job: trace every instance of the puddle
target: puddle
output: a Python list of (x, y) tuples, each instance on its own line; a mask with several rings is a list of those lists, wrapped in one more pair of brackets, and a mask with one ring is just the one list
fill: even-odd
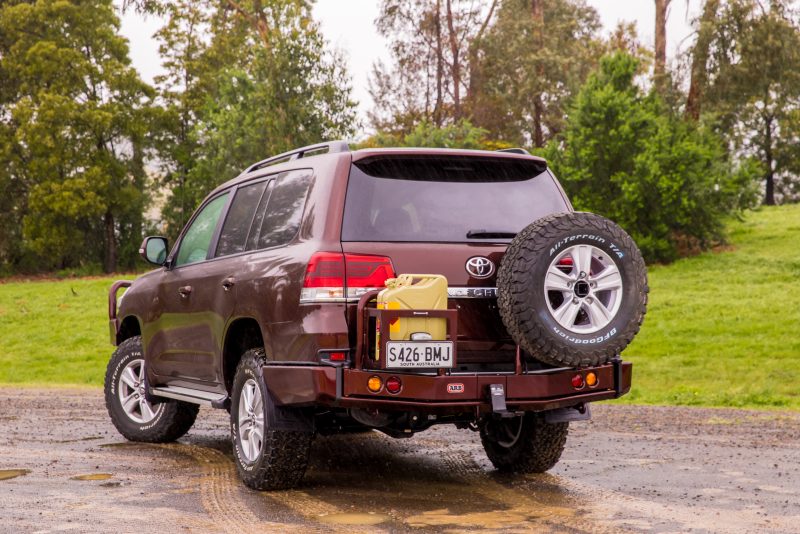
[(92, 474), (77, 475), (70, 478), (73, 480), (90, 481), (102, 480), (106, 480), (112, 477), (112, 474), (104, 473), (96, 473)]
[(490, 530), (505, 529), (528, 524), (538, 519), (546, 521), (554, 519), (558, 516), (565, 517), (574, 515), (574, 511), (558, 507), (544, 507), (544, 510), (532, 510), (521, 508), (483, 512), (455, 513), (448, 509), (442, 509), (427, 511), (415, 516), (406, 517), (405, 521), (408, 525), (417, 528), (424, 528), (454, 526), (486, 529)]
[(360, 513), (352, 512), (350, 513), (335, 513), (324, 515), (318, 517), (319, 521), (325, 523), (339, 525), (376, 525), (390, 520), (390, 517), (382, 514), (372, 513)]
[(0, 481), (12, 479), (21, 476), (27, 475), (30, 471), (29, 469), (9, 469), (5, 470), (0, 470)]

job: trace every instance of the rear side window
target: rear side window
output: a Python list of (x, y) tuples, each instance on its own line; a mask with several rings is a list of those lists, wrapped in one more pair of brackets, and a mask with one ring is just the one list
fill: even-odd
[(382, 156), (355, 162), (350, 171), (342, 232), (342, 241), (421, 242), (472, 242), (506, 240), (532, 222), (546, 215), (570, 210), (558, 186), (542, 162), (526, 159), (431, 156)]
[(311, 184), (313, 175), (310, 170), (298, 170), (281, 174), (275, 179), (268, 196), (257, 238), (253, 238), (252, 242), (248, 244), (248, 250), (254, 248), (263, 249), (288, 244), (295, 236), (299, 229), (305, 205), (307, 194)]
[(265, 191), (267, 185), (266, 181), (238, 188), (222, 228), (216, 252), (217, 257), (244, 251), (251, 226), (255, 217), (257, 208)]

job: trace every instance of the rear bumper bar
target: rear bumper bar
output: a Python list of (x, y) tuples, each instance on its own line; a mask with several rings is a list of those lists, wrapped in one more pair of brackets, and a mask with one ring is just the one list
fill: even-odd
[[(451, 412), (477, 410), (483, 412), (493, 411), (489, 395), (489, 386), (496, 383), (503, 386), (509, 410), (543, 411), (585, 403), (616, 398), (627, 393), (631, 386), (632, 366), (630, 362), (615, 361), (611, 364), (583, 369), (559, 369), (526, 374), (454, 373), (447, 375), (426, 375), (369, 370), (361, 370), (342, 367), (310, 365), (265, 365), (263, 371), (270, 392), (278, 404), (290, 406), (324, 406), (348, 408), (377, 408), (396, 411)], [(398, 377), (402, 382), (402, 390), (392, 395), (383, 388), (376, 394), (367, 389), (367, 380), (375, 375), (385, 382), (390, 377)], [(599, 383), (593, 388), (585, 386), (579, 389), (573, 388), (571, 380), (577, 374), (585, 375), (590, 372), (596, 373)]]

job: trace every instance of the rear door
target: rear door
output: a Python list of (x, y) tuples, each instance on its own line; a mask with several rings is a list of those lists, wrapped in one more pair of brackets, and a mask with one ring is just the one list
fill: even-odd
[(513, 236), (534, 220), (552, 213), (568, 211), (570, 208), (560, 188), (541, 160), (530, 158), (495, 158), (483, 156), (387, 155), (356, 161), (351, 169), (342, 230), (343, 249), (347, 253), (368, 253), (391, 257), (396, 273), (433, 273), (446, 275), (449, 286), (449, 307), (459, 311), (459, 364), (512, 362), (515, 348), (500, 318), (496, 302), (496, 273), (507, 246)]

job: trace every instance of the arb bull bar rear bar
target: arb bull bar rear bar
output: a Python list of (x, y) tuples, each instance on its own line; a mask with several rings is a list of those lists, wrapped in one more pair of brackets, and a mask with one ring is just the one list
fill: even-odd
[[(504, 409), (539, 411), (580, 406), (590, 402), (617, 398), (627, 393), (631, 386), (632, 364), (617, 358), (608, 364), (580, 369), (565, 368), (524, 371), (521, 351), (517, 348), (514, 372), (462, 372), (455, 370), (458, 361), (457, 340), (458, 310), (387, 310), (371, 305), (380, 291), (366, 292), (359, 300), (357, 311), (357, 335), (355, 351), (347, 362), (327, 362), (322, 365), (291, 365), (269, 364), (264, 367), (265, 378), (271, 393), (280, 405), (324, 405), (347, 408), (371, 408), (387, 410), (453, 413), (475, 410), (479, 413), (498, 411), (496, 392), (501, 390)], [(425, 372), (386, 368), (386, 342), (390, 339), (388, 326), (394, 318), (421, 317), (446, 319), (448, 340), (453, 341), (454, 369), (440, 368), (435, 371)], [(393, 393), (384, 388), (376, 392), (369, 389), (368, 380), (376, 376), (384, 383), (392, 377), (402, 380), (402, 389)], [(370, 357), (370, 347), (374, 340), (370, 333), (371, 318), (375, 320), (380, 341), (377, 359)], [(586, 375), (594, 373), (597, 380), (594, 386), (586, 386)], [(580, 374), (584, 385), (576, 388), (572, 380)]]

